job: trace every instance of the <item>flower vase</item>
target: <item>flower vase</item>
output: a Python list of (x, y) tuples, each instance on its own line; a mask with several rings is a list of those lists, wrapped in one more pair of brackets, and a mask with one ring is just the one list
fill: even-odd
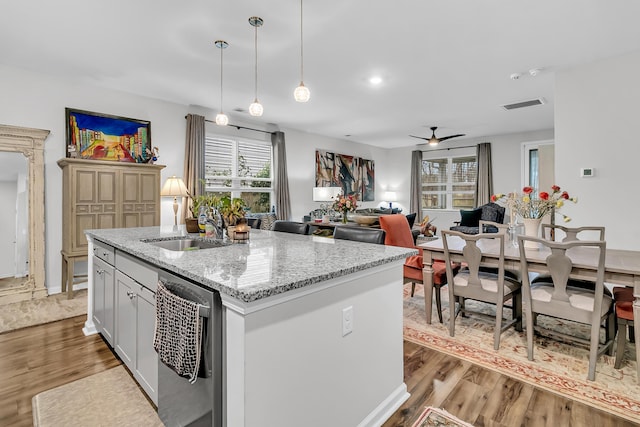
[(343, 224), (347, 224), (348, 221), (347, 214), (345, 211), (342, 216), (342, 222)]
[[(540, 238), (540, 232), (541, 218), (523, 218), (524, 228), (524, 232), (525, 236), (532, 237)], [(525, 241), (524, 245), (525, 249), (531, 249), (535, 250), (539, 249), (539, 243), (530, 241)]]

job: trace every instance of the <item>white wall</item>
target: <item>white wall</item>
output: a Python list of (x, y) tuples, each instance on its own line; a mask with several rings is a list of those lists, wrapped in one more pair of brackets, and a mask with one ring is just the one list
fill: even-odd
[[(69, 107), (151, 121), (151, 132), (152, 144), (159, 147), (160, 155), (158, 163), (167, 165), (162, 174), (162, 180), (173, 174), (182, 176), (186, 126), (184, 117), (189, 112), (195, 112), (193, 108), (104, 89), (98, 87), (0, 65), (0, 91), (2, 98), (0, 105), (0, 120), (3, 124), (44, 129), (52, 131), (45, 142), (45, 191), (46, 285), (52, 293), (60, 291), (61, 266), (60, 253), (62, 243), (62, 173), (56, 162), (65, 156), (65, 107)], [(172, 199), (162, 202), (162, 224), (173, 224)]]
[[(640, 202), (637, 195), (635, 174), (640, 156), (640, 143), (637, 124), (640, 117), (640, 86), (637, 81), (640, 71), (640, 51), (630, 54), (558, 72), (556, 78), (555, 112), (556, 132), (555, 156), (557, 184), (579, 199), (576, 205), (566, 204), (562, 211), (572, 217), (571, 226), (592, 225), (605, 225), (607, 245), (609, 248), (639, 250), (640, 227), (634, 214), (640, 207)], [(580, 178), (580, 168), (590, 167), (595, 169), (595, 176), (590, 178)]]

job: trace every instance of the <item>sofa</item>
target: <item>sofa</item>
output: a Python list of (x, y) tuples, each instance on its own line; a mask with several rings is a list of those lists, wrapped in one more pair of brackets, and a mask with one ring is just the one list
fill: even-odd
[[(495, 203), (491, 202), (471, 210), (460, 210), (461, 220), (449, 229), (466, 234), (477, 234), (480, 232), (479, 227), (479, 220), (495, 222), (500, 224), (504, 223), (505, 213), (505, 208)], [(484, 232), (494, 233), (499, 231), (495, 226), (485, 226)]]

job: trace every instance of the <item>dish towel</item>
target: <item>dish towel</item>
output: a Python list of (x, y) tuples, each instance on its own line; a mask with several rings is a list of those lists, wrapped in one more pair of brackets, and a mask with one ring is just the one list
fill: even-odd
[(201, 305), (172, 293), (169, 289), (171, 285), (159, 281), (156, 293), (156, 318), (154, 338), (154, 349), (158, 354), (160, 361), (175, 371), (178, 375), (188, 378), (190, 383), (195, 383), (197, 379), (201, 355), (201, 345), (203, 333), (203, 321), (199, 313)]

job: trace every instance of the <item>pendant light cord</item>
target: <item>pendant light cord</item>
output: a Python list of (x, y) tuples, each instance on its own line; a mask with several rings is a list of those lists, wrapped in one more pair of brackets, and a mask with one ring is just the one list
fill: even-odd
[(254, 37), (255, 45), (255, 100), (257, 100), (258, 86), (258, 52), (257, 41), (258, 25), (254, 26), (255, 30), (255, 39)]
[(220, 69), (220, 100), (220, 110), (222, 114), (223, 112), (223, 53), (224, 47), (221, 46), (220, 49), (221, 54)]
[(301, 82), (303, 82), (304, 61), (303, 60), (303, 0), (300, 0), (300, 24), (301, 22), (300, 29), (300, 55), (301, 61), (300, 66)]

